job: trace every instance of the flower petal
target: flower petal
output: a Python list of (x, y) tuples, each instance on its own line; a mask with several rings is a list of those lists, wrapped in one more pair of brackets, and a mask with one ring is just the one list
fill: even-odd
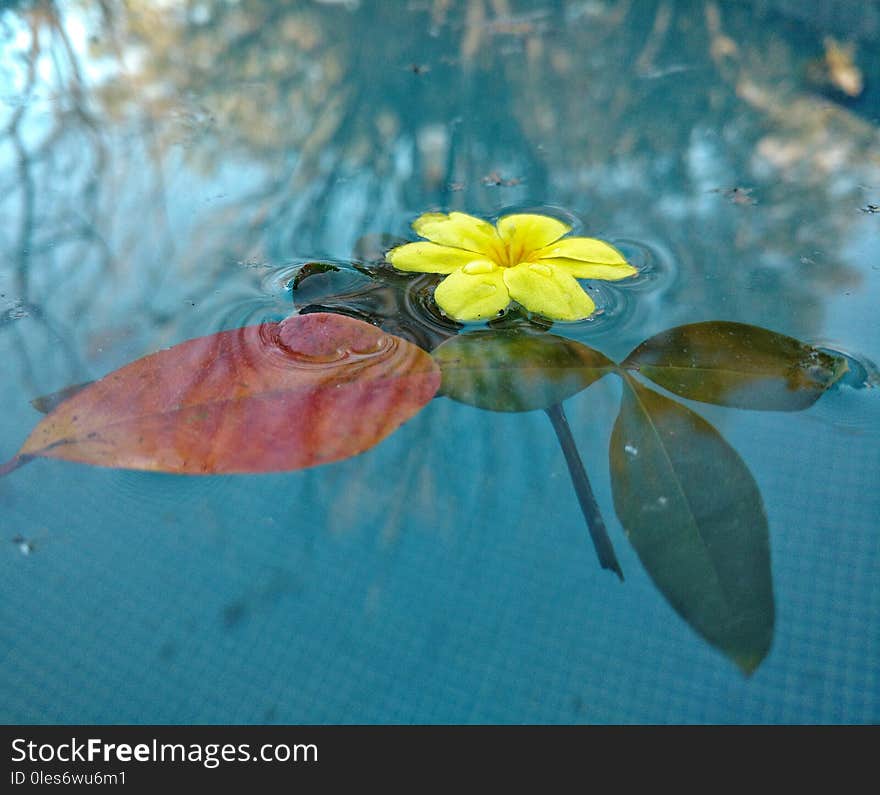
[(504, 270), (490, 260), (474, 261), (449, 275), (435, 289), (434, 300), (447, 315), (457, 320), (466, 321), (488, 319), (496, 316), (509, 304), (510, 298), (503, 276)]
[(625, 262), (618, 264), (601, 264), (581, 261), (574, 259), (552, 258), (543, 258), (535, 261), (539, 263), (551, 265), (562, 269), (574, 277), (579, 278), (587, 278), (614, 281), (623, 279), (638, 273), (636, 268)]
[(576, 320), (588, 317), (595, 309), (594, 303), (575, 279), (563, 269), (543, 263), (523, 263), (503, 271), (503, 276), (511, 297), (530, 311), (538, 313), (552, 319), (565, 320)]
[(606, 242), (594, 238), (578, 237), (569, 237), (546, 246), (535, 253), (534, 259), (562, 258), (578, 260), (591, 263), (616, 265), (621, 264), (626, 264), (626, 260), (618, 250)]
[(459, 212), (446, 213), (425, 213), (413, 222), (412, 226), (416, 233), (436, 243), (479, 253), (501, 264), (496, 258), (503, 250), (503, 245), (493, 225), (479, 218)]
[(508, 253), (507, 265), (513, 266), (530, 258), (530, 254), (552, 243), (571, 231), (570, 226), (553, 217), (535, 214), (513, 214), (502, 217), (497, 223), (498, 233), (506, 245)]
[(398, 270), (448, 274), (475, 260), (485, 258), (482, 254), (453, 247), (440, 245), (435, 243), (422, 241), (402, 245), (392, 249), (386, 254), (386, 260)]

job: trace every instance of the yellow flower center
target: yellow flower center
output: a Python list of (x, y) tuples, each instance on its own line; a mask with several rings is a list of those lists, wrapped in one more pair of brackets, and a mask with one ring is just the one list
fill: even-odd
[(528, 260), (528, 256), (535, 250), (524, 245), (522, 241), (511, 241), (509, 242), (499, 241), (487, 247), (485, 252), (486, 256), (496, 263), (499, 267), (506, 268), (510, 268)]
[(525, 245), (520, 241), (516, 242), (511, 242), (505, 246), (507, 257), (507, 267), (513, 267), (526, 260), (528, 255), (532, 251), (527, 251)]

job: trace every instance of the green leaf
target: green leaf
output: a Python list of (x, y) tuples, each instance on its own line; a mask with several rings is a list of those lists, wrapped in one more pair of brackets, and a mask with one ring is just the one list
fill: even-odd
[(773, 636), (774, 611), (767, 522), (759, 490), (744, 462), (712, 425), (684, 406), (641, 385), (626, 376), (621, 409), (613, 430), (610, 447), (611, 479), (616, 512), (644, 567), (673, 608), (702, 636), (729, 657), (747, 674), (754, 671), (769, 651)]
[(808, 408), (847, 371), (846, 360), (818, 350), (795, 339), (760, 327), (725, 321), (710, 321), (676, 327), (661, 333), (642, 343), (627, 358), (621, 366), (636, 371), (675, 394), (698, 401), (734, 407), (761, 410), (794, 411)]
[(442, 371), (441, 394), (463, 403), (494, 411), (519, 412), (548, 408), (581, 391), (617, 366), (601, 353), (573, 340), (545, 333), (521, 329), (483, 330), (453, 337), (436, 348), (432, 354)]

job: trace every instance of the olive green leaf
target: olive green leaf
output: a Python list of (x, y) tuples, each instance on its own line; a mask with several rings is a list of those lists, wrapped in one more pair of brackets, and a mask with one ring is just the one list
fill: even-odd
[(615, 510), (644, 567), (670, 604), (696, 631), (735, 662), (747, 675), (754, 671), (769, 651), (773, 636), (774, 610), (767, 522), (759, 490), (744, 462), (712, 425), (686, 407), (643, 386), (627, 375), (624, 380), (622, 405), (612, 433), (610, 448), (611, 477)]
[(549, 408), (584, 389), (607, 373), (616, 369), (616, 365), (601, 353), (573, 340), (542, 332), (518, 328), (501, 330), (482, 330), (453, 337), (437, 347), (432, 354), (442, 371), (441, 394), (463, 403), (494, 411), (519, 412)]
[(759, 327), (727, 321), (710, 321), (681, 326), (662, 332), (639, 345), (622, 364), (624, 368), (635, 370), (673, 393), (698, 401), (740, 408), (763, 410), (794, 411), (808, 408), (847, 371), (846, 359), (826, 353), (790, 337)]

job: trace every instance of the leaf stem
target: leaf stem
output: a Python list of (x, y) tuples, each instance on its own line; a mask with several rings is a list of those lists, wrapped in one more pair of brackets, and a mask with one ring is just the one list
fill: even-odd
[(614, 571), (622, 582), (624, 576), (608, 534), (607, 529), (581, 458), (579, 454), (566, 417), (561, 404), (554, 404), (545, 410), (552, 424), (565, 457), (575, 491), (602, 568)]

